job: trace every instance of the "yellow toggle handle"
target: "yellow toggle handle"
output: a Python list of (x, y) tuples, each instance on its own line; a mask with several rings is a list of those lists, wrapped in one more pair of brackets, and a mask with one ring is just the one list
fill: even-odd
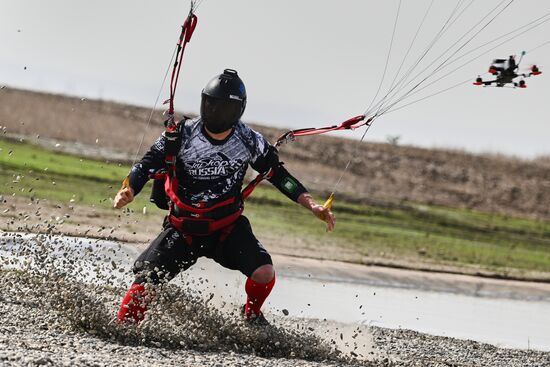
[(331, 193), (330, 195), (323, 205), (324, 208), (330, 210), (332, 209), (332, 207), (334, 199), (334, 193)]
[[(332, 207), (334, 199), (334, 193), (331, 193), (330, 195), (323, 205), (323, 208), (330, 210), (332, 209)], [(325, 221), (327, 220), (326, 211), (321, 213), (320, 213), (317, 215), (319, 219)]]
[(120, 190), (119, 191), (124, 189), (130, 187), (129, 182), (129, 176), (130, 175), (126, 176), (124, 180), (122, 181), (122, 185)]

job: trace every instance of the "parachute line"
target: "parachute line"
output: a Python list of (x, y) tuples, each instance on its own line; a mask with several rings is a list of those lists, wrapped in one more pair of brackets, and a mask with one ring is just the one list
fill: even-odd
[[(396, 31), (398, 21), (401, 7), (402, 3), (402, 0), (399, 0), (397, 11), (394, 23), (391, 39), (386, 59), (386, 61), (382, 77), (379, 84), (377, 91), (371, 102), (369, 108), (368, 106), (367, 111), (371, 108), (370, 107), (374, 102), (378, 96), (384, 81), (387, 70), (389, 63), (390, 58)], [(363, 114), (367, 116), (367, 113)]]
[(383, 114), (387, 114), (401, 109), (411, 105), (415, 104), (424, 100), (435, 96), (450, 90), (465, 84), (471, 81), (471, 78), (469, 78), (464, 81), (458, 83), (452, 86), (439, 91), (419, 99), (413, 101), (404, 105), (395, 108), (389, 107), (392, 108), (388, 110), (383, 112)]
[(431, 1), (423, 17), (407, 50), (400, 65), (390, 86), (390, 91), (392, 90), (406, 60), (416, 40), (433, 5), (435, 0), (431, 0)]
[[(534, 29), (549, 21), (550, 21), (550, 17), (534, 25), (533, 25), (520, 33), (509, 38), (505, 40), (491, 48), (476, 56), (432, 82), (419, 89), (413, 93), (394, 104), (389, 107), (394, 111), (398, 109), (392, 109), (395, 105), (403, 101), (425, 89), (432, 85), (438, 81), (446, 77), (474, 61), (485, 55), (491, 51), (513, 40)], [(536, 22), (542, 18), (547, 17), (550, 13), (548, 13), (542, 17), (537, 19)], [(510, 32), (506, 34), (515, 33), (515, 31)], [(523, 26), (517, 29), (526, 28)], [(417, 101), (427, 99), (423, 98)], [(550, 41), (546, 42), (550, 44)], [(528, 23), (532, 24), (533, 22)], [(491, 43), (495, 41), (493, 40)], [(436, 93), (435, 95), (440, 93)]]
[(550, 44), (550, 41), (547, 41), (543, 43), (528, 51), (526, 52), (529, 53), (530, 53), (547, 45), (548, 44)]
[[(445, 50), (441, 55), (434, 60), (426, 67), (422, 71), (417, 74), (399, 90), (392, 94), (392, 95), (389, 99), (393, 99), (394, 102), (389, 102), (386, 104), (391, 104), (395, 102), (395, 97), (403, 90), (433, 65), (436, 61), (440, 59), (461, 40), (483, 22), (486, 18), (503, 4), (506, 0), (502, 0), (484, 16), (472, 27), (450, 47)], [(446, 63), (459, 51), (463, 48), (495, 19), (515, 0), (511, 0), (504, 8), (499, 11), (500, 12), (484, 26), (479, 30), (468, 40), (461, 46), (453, 52), (450, 56), (431, 72), (408, 92), (403, 96), (407, 96), (410, 92), (414, 90), (425, 81), (434, 76), (442, 68), (444, 68)], [(404, 97), (397, 97), (397, 101)], [(385, 108), (382, 105), (379, 110)]]
[[(535, 28), (536, 28), (549, 21), (550, 21), (550, 18), (547, 18), (539, 23), (534, 25), (518, 34), (511, 37), (491, 48), (478, 55), (464, 63), (442, 76), (412, 93), (406, 98), (408, 98), (418, 93), (439, 81), (440, 80), (450, 75), (456, 71), (462, 68), (497, 48), (519, 37)], [(454, 60), (457, 61), (467, 54), (465, 54)], [(550, 44), (550, 41), (546, 42)], [(477, 48), (471, 51), (479, 49)], [(549, 12), (546, 16), (550, 14)], [(524, 28), (524, 26), (520, 28)], [(495, 41), (493, 40), (491, 43)], [(510, 33), (506, 34), (509, 35)]]
[[(408, 78), (416, 68), (432, 49), (433, 47), (458, 18), (462, 13), (462, 11), (458, 17), (453, 20), (453, 18), (457, 12), (460, 8), (464, 0), (459, 0), (451, 13), (446, 20), (441, 28), (434, 37), (429, 43), (428, 45), (417, 59), (415, 63), (410, 67), (404, 75), (394, 87), (390, 89), (382, 99), (376, 103), (376, 104), (371, 110), (370, 106), (365, 113), (365, 115), (369, 115), (374, 109), (379, 108), (388, 97), (388, 96), (393, 90), (397, 88), (408, 79)], [(395, 94), (399, 93), (398, 90)], [(408, 82), (405, 86), (409, 84)]]
[(140, 139), (140, 142), (136, 151), (133, 158), (131, 167), (133, 167), (136, 162), (144, 141), (145, 135), (145, 131), (147, 131), (149, 127), (156, 109), (165, 84), (170, 71), (170, 68), (174, 60), (177, 50), (177, 45), (173, 52), (158, 92), (153, 106), (149, 114), (146, 125), (145, 129)]
[(357, 153), (359, 146), (363, 141), (372, 124), (375, 120), (373, 119), (369, 121), (371, 122), (367, 122), (366, 125), (365, 131), (364, 131), (360, 140), (355, 142), (351, 158), (347, 162), (345, 167), (336, 183), (333, 188), (331, 192), (332, 196), (335, 193), (343, 178), (347, 172), (349, 167), (350, 166), (353, 159), (357, 154)]
[[(432, 77), (457, 53), (466, 46), (485, 29), (516, 0), (510, 0), (503, 8), (499, 10), (495, 16), (494, 16), (457, 49), (441, 63), (429, 74), (425, 77), (413, 87), (395, 101), (390, 104), (390, 108), (401, 101), (408, 96), (427, 80)], [(389, 104), (386, 104), (386, 106), (381, 107), (379, 111), (383, 108), (386, 112), (389, 108), (385, 107)], [(502, 2), (496, 6), (499, 7)], [(475, 27), (473, 28), (477, 27), (477, 23)], [(482, 18), (485, 19), (486, 17)]]

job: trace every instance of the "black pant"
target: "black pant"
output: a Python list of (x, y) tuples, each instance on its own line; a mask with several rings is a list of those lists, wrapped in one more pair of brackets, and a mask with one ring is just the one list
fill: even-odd
[(199, 257), (205, 256), (212, 259), (224, 267), (234, 270), (238, 270), (248, 277), (260, 266), (272, 263), (271, 257), (254, 235), (250, 223), (246, 217), (242, 216), (237, 219), (232, 230), (224, 239), (220, 241), (221, 232), (216, 232), (207, 236), (192, 236), (191, 245), (186, 239), (186, 235), (173, 228), (170, 224), (165, 222), (165, 228), (159, 235), (139, 257), (135, 262), (133, 270), (136, 275), (136, 283), (148, 283), (157, 284), (169, 281), (181, 271), (186, 270), (195, 263)]

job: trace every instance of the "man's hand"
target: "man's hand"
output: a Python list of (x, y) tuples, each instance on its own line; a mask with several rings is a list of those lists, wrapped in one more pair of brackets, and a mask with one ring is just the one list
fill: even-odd
[(316, 204), (310, 194), (306, 192), (306, 193), (301, 194), (298, 198), (297, 202), (306, 208), (310, 210), (317, 217), (327, 223), (327, 232), (331, 231), (335, 228), (335, 224), (336, 220), (334, 215), (330, 209), (325, 207), (321, 205)]
[(321, 205), (315, 204), (311, 209), (312, 213), (317, 217), (327, 223), (327, 232), (329, 232), (333, 230), (334, 229), (336, 220), (334, 215), (331, 210)]
[(125, 187), (119, 191), (115, 197), (113, 204), (113, 208), (119, 209), (123, 207), (134, 200), (134, 192), (132, 188), (130, 187)]

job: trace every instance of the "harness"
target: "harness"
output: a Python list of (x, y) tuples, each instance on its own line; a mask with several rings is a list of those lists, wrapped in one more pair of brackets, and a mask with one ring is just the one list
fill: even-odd
[(270, 178), (273, 174), (273, 169), (258, 175), (238, 194), (222, 201), (211, 204), (204, 202), (185, 202), (177, 195), (180, 182), (176, 175), (176, 169), (177, 155), (182, 145), (182, 134), (181, 130), (184, 123), (168, 126), (163, 134), (165, 145), (165, 169), (149, 176), (155, 180), (151, 200), (160, 208), (169, 210), (167, 220), (174, 228), (186, 235), (190, 243), (192, 236), (207, 236), (220, 231), (222, 240), (230, 233), (236, 220), (240, 217), (244, 210), (244, 202), (258, 185), (266, 178)]

